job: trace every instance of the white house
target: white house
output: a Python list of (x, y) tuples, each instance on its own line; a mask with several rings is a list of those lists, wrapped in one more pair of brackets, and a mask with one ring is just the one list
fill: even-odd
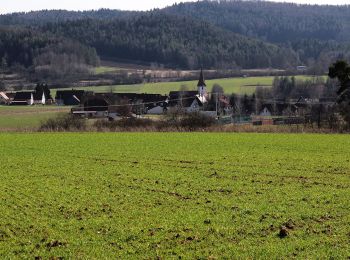
[(156, 106), (152, 108), (147, 110), (147, 114), (154, 115), (159, 115), (164, 114), (164, 107), (160, 105)]
[(262, 116), (271, 117), (272, 115), (272, 114), (269, 109), (265, 106), (261, 112), (260, 111), (260, 116)]

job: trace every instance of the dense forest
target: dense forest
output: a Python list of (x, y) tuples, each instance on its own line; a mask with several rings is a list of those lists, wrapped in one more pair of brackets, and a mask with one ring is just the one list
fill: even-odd
[(200, 1), (192, 3), (177, 4), (167, 8), (154, 10), (147, 12), (133, 12), (103, 9), (96, 11), (75, 12), (62, 10), (46, 11), (0, 15), (0, 59), (2, 67), (17, 66), (44, 75), (53, 74), (57, 76), (61, 75), (58, 63), (74, 63), (73, 67), (65, 66), (62, 70), (77, 72), (98, 64), (98, 58), (105, 59), (129, 61), (133, 63), (142, 62), (163, 64), (168, 67), (181, 69), (210, 68), (275, 68), (292, 69), (299, 65), (307, 65), (313, 73), (320, 74), (326, 71), (330, 63), (336, 60), (350, 58), (350, 7), (313, 6), (255, 1)]
[(231, 31), (248, 36), (265, 40), (271, 42), (279, 43), (292, 42), (299, 39), (338, 40), (345, 41), (350, 40), (350, 33), (348, 29), (350, 28), (350, 6), (330, 6), (302, 5), (287, 3), (278, 3), (259, 1), (224, 1), (200, 1), (193, 3), (184, 3), (175, 5), (164, 9), (163, 12), (167, 13), (180, 15), (206, 21)]
[(55, 78), (88, 72), (89, 66), (95, 66), (99, 64), (99, 58), (96, 53), (95, 49), (84, 45), (74, 40), (52, 34), (48, 32), (41, 32), (33, 29), (12, 27), (2, 27), (0, 30), (0, 65), (3, 70), (11, 68), (23, 71), (35, 73), (39, 78)]
[(328, 6), (302, 5), (287, 3), (276, 3), (260, 1), (200, 1), (195, 3), (184, 3), (165, 8), (162, 12), (190, 17), (200, 20), (208, 22), (226, 30), (250, 37), (277, 44), (293, 50), (298, 56), (300, 64), (314, 66), (318, 73), (322, 71), (326, 71), (330, 62), (340, 59), (347, 59), (350, 55), (349, 49), (350, 35), (350, 6)]
[(48, 31), (56, 35), (60, 35), (75, 39), (89, 46), (93, 46), (102, 57), (116, 57), (120, 59), (162, 63), (169, 67), (191, 69), (203, 66), (207, 68), (239, 67), (243, 68), (286, 67), (297, 64), (297, 59), (293, 52), (275, 45), (252, 39), (234, 33), (228, 32), (204, 22), (197, 22), (189, 18), (180, 18), (176, 16), (150, 13), (126, 20), (121, 19), (105, 20), (86, 19), (61, 23), (51, 23), (41, 28), (44, 31)]
[(43, 25), (47, 23), (51, 23), (80, 20), (83, 19), (103, 19), (103, 20), (119, 18), (130, 18), (143, 13), (141, 12), (125, 11), (105, 9), (102, 9), (94, 11), (78, 11), (56, 10), (48, 10), (17, 13), (10, 14), (4, 15), (0, 15), (0, 25), (31, 25), (35, 26), (39, 25)]

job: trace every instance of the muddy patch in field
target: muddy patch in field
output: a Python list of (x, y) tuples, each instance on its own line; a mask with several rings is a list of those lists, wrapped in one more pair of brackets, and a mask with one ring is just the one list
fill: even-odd
[(68, 243), (57, 240), (53, 240), (51, 241), (46, 244), (46, 248), (50, 251), (52, 248), (56, 248), (65, 247), (68, 245), (66, 244)]
[(166, 194), (174, 197), (181, 200), (189, 200), (192, 199), (188, 196), (185, 196), (180, 194), (176, 192), (172, 192), (159, 190), (151, 189), (147, 189), (147, 191), (158, 193)]

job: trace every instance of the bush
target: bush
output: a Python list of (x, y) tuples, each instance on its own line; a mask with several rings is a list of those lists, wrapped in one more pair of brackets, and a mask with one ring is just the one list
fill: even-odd
[(188, 130), (192, 131), (197, 129), (206, 128), (212, 126), (216, 124), (216, 122), (215, 118), (199, 113), (187, 113), (189, 114), (185, 114), (180, 120), (180, 126)]
[(100, 131), (104, 129), (107, 129), (111, 131), (115, 130), (118, 128), (128, 129), (133, 128), (146, 128), (154, 125), (156, 123), (155, 122), (149, 119), (129, 118), (126, 118), (116, 121), (99, 120), (94, 123), (94, 127), (98, 130)]
[[(210, 127), (216, 124), (216, 120), (214, 118), (198, 113), (188, 113), (181, 116), (176, 123), (171, 120), (165, 120), (155, 121), (150, 119), (132, 118), (126, 118), (116, 121), (109, 121), (105, 119), (98, 120), (93, 124), (92, 129), (99, 131), (193, 131)], [(39, 131), (87, 131), (87, 120), (69, 115), (61, 115), (56, 118), (49, 119), (41, 124)]]
[(107, 130), (108, 131), (115, 131), (119, 130), (126, 131), (131, 130), (160, 131), (195, 131), (195, 130), (207, 128), (216, 124), (216, 120), (214, 118), (198, 113), (189, 113), (187, 114), (177, 115), (175, 121), (173, 117), (169, 117), (165, 120), (154, 121), (150, 119), (130, 118), (126, 118), (116, 121), (99, 120), (94, 123), (94, 127), (99, 131)]
[(86, 120), (81, 118), (75, 117), (72, 115), (68, 115), (64, 114), (66, 115), (61, 115), (55, 118), (49, 119), (41, 124), (39, 131), (82, 131), (86, 130), (87, 127)]

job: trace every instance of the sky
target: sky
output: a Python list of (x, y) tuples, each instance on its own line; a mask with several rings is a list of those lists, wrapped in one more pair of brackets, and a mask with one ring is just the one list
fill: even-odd
[[(160, 8), (174, 4), (176, 2), (192, 2), (195, 0), (184, 0), (180, 1), (172, 0), (0, 0), (0, 13), (2, 14), (6, 13), (36, 10), (49, 9), (85, 10), (105, 8), (127, 10), (149, 10), (155, 8)], [(276, 2), (293, 2), (303, 4), (330, 4), (335, 5), (350, 4), (350, 0), (272, 0)]]

